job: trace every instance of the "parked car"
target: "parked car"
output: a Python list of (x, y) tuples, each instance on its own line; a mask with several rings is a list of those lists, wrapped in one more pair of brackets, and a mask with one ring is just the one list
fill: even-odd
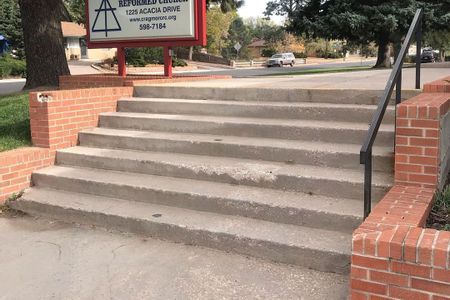
[(424, 63), (430, 62), (433, 63), (436, 61), (436, 57), (434, 51), (430, 49), (426, 49), (428, 50), (423, 50), (421, 57), (421, 61)]
[(271, 57), (267, 62), (267, 67), (277, 66), (282, 67), (285, 65), (290, 65), (292, 68), (295, 64), (295, 59), (296, 59), (293, 53), (279, 53), (281, 54), (276, 54)]

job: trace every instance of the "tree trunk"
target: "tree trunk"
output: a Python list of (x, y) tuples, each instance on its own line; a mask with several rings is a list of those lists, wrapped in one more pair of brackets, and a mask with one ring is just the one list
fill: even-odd
[(392, 66), (390, 56), (390, 49), (388, 40), (381, 39), (378, 43), (378, 52), (377, 61), (375, 67), (376, 68), (391, 68)]
[(59, 86), (59, 75), (68, 75), (70, 74), (63, 44), (63, 39), (61, 27), (61, 13), (63, 4), (61, 0), (19, 0), (20, 7), (22, 18), (22, 24), (24, 35), (25, 49), (25, 53), (27, 65), (27, 78), (25, 88), (34, 88), (44, 86)]

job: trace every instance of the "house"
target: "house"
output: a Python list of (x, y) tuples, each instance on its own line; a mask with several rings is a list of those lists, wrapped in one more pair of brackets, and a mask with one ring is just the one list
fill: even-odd
[(84, 26), (76, 23), (70, 22), (61, 22), (61, 26), (64, 39), (64, 45), (67, 59), (70, 60), (86, 59), (93, 60), (104, 60), (109, 58), (113, 58), (116, 54), (116, 48), (94, 49), (88, 49), (86, 41), (86, 30)]
[(246, 47), (249, 49), (249, 53), (251, 57), (256, 58), (262, 57), (262, 51), (266, 46), (266, 41), (263, 39), (254, 39), (251, 44), (250, 44)]

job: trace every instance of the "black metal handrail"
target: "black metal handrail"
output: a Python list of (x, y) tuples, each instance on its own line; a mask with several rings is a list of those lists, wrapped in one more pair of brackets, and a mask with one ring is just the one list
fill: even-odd
[(422, 29), (423, 13), (422, 9), (418, 9), (413, 20), (406, 37), (402, 45), (401, 49), (396, 58), (395, 64), (390, 76), (378, 107), (374, 115), (366, 138), (360, 152), (360, 163), (365, 165), (364, 186), (364, 219), (371, 213), (372, 185), (372, 149), (385, 113), (392, 96), (394, 86), (396, 86), (396, 105), (401, 102), (402, 90), (402, 69), (406, 55), (412, 41), (414, 34), (417, 42), (416, 61), (416, 89), (420, 89), (421, 59), (422, 35)]

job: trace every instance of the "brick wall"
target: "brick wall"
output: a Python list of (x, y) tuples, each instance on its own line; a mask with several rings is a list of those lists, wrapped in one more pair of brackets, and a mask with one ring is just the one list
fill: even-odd
[(450, 232), (443, 232), (424, 228), (434, 200), (434, 192), (445, 184), (450, 167), (450, 96), (447, 79), (425, 85), (425, 93), (404, 102), (397, 108), (396, 150), (395, 165), (395, 185), (391, 190), (376, 206), (371, 214), (353, 234), (350, 289), (352, 299), (420, 299), (435, 300), (450, 299)]
[(423, 229), (433, 201), (434, 189), (406, 186), (395, 186), (380, 202), (369, 217), (353, 235), (351, 277), (351, 299), (425, 299), (429, 300), (450, 299), (450, 232), (442, 232), (430, 229)]
[(99, 113), (116, 111), (117, 101), (120, 97), (126, 96), (130, 97), (133, 93), (133, 87), (116, 87), (112, 88), (104, 88), (73, 90), (41, 92), (34, 92), (30, 93), (30, 120), (32, 140), (34, 146), (53, 149), (60, 149), (77, 145), (78, 132), (87, 128), (97, 127), (98, 122)]
[(55, 153), (56, 152), (49, 149), (34, 147), (29, 147), (0, 153), (0, 203), (4, 202), (10, 196), (15, 193), (17, 193), (30, 186), (32, 172), (38, 169), (52, 165), (54, 161)]
[(53, 164), (56, 150), (77, 145), (78, 134), (81, 130), (97, 126), (99, 113), (116, 111), (117, 100), (122, 97), (130, 97), (133, 93), (133, 87), (111, 87), (104, 88), (69, 90), (63, 91), (34, 92), (30, 93), (30, 120), (32, 140), (34, 147), (18, 149), (0, 153), (0, 203), (5, 201), (8, 197), (30, 186), (31, 175), (33, 171)]
[(395, 180), (397, 184), (409, 184), (432, 188), (441, 187), (445, 183), (448, 172), (448, 158), (447, 154), (450, 135), (449, 124), (450, 93), (423, 93), (398, 105), (397, 118), (395, 170)]
[(98, 75), (86, 75), (64, 76), (60, 76), (59, 81), (60, 85), (60, 89), (78, 89), (98, 87), (110, 87), (131, 86), (152, 84), (169, 83), (177, 82), (198, 81), (217, 79), (228, 79), (232, 76), (222, 75), (204, 75), (200, 76), (184, 75), (176, 75), (171, 79), (168, 78), (162, 75), (147, 75), (143, 76), (137, 75), (130, 75), (125, 78), (111, 74), (102, 74)]

